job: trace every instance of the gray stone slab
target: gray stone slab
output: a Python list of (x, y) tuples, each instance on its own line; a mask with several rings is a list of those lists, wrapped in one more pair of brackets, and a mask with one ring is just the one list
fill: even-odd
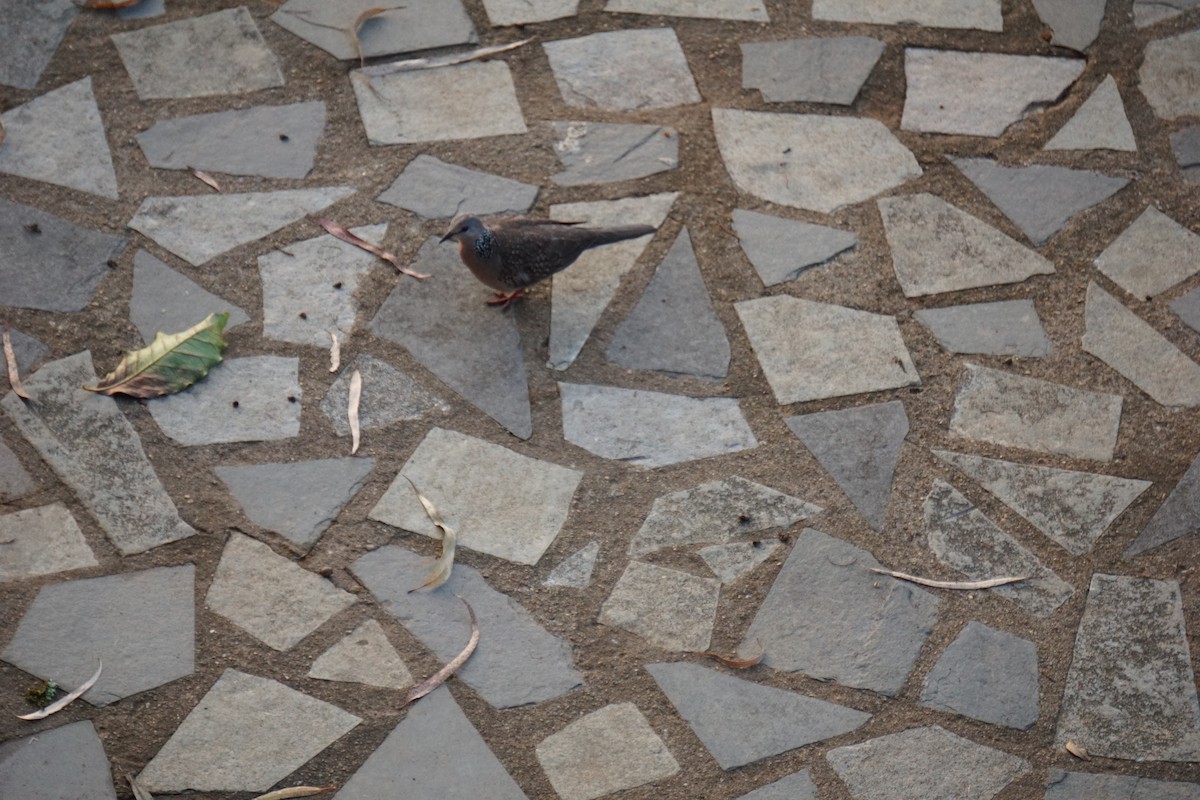
[[(271, 339), (328, 348), (331, 342), (330, 332), (338, 334), (340, 342), (346, 342), (354, 329), (358, 308), (355, 296), (361, 282), (378, 262), (376, 255), (329, 235), (290, 244), (285, 249), (273, 251), (258, 258), (258, 267), (262, 282), (263, 300), (263, 336)], [(351, 228), (352, 233), (369, 242), (382, 243), (386, 235), (388, 223)]]
[(950, 485), (936, 479), (923, 507), (924, 527), (929, 548), (941, 563), (961, 573), (971, 580), (984, 580), (1002, 577), (1029, 577), (1025, 581), (993, 588), (988, 591), (1015, 603), (1039, 618), (1047, 617), (1060, 607), (1074, 592), (1073, 587), (1043, 565), (1033, 553), (1000, 528)]
[(1145, 56), (1139, 71), (1139, 88), (1157, 115), (1161, 118), (1169, 120), (1184, 116), (1200, 114), (1200, 29), (1149, 42), (1146, 47)]
[(385, 301), (370, 324), (370, 332), (404, 347), (425, 367), (450, 388), (519, 438), (526, 439), (532, 435), (532, 421), (523, 350), (513, 317), (485, 304), (489, 295), (461, 262), (455, 248), (439, 244), (436, 237), (430, 237), (422, 246), (410, 268), (433, 276), (427, 280), (400, 282)]
[(1200, 527), (1200, 456), (1191, 464), (1176, 484), (1167, 498), (1125, 551), (1124, 556), (1128, 558), (1184, 536), (1194, 534)]
[(483, 0), (483, 4), (492, 26), (502, 26), (521, 25), (573, 16), (577, 13), (579, 0)]
[(861, 22), (891, 25), (899, 24), (943, 28), (959, 28), (998, 32), (1002, 30), (1001, 0), (960, 0), (951, 4), (938, 0), (813, 0), (813, 19), (841, 22)]
[(835, 480), (873, 529), (881, 531), (884, 523), (893, 480), (902, 445), (909, 429), (909, 422), (902, 403), (898, 400), (880, 404), (794, 416), (786, 420), (788, 427), (812, 453)]
[(453, 431), (435, 427), (429, 431), (368, 517), (382, 522), (440, 540), (441, 534), (429, 519), (412, 486), (433, 503), (447, 524), (458, 533), (458, 545), (521, 564), (535, 565), (566, 523), (576, 488), (584, 474), (579, 471), (525, 456), (501, 446)]
[(336, 614), (354, 604), (354, 596), (336, 587), (332, 583), (273, 551), (268, 545), (236, 532), (228, 538), (206, 597), (207, 607), (272, 648), (281, 651), (290, 649)]
[(607, 352), (608, 361), (628, 369), (660, 371), (675, 375), (687, 375), (719, 381), (728, 374), (731, 348), (723, 326), (716, 315), (693, 249), (688, 231), (685, 226), (660, 264), (635, 307), (616, 329)]
[(1128, 184), (1129, 179), (1106, 176), (1094, 172), (1043, 165), (1004, 167), (989, 159), (951, 158), (952, 163), (970, 180), (1037, 246), (1043, 245), (1065, 227), (1072, 217), (1103, 202)]
[(7, 503), (16, 500), (37, 488), (37, 483), (24, 468), (16, 456), (1, 439), (0, 442), (0, 503)]
[(740, 796), (735, 800), (817, 800), (816, 787), (809, 776), (809, 769), (804, 769)]
[(1007, 785), (1030, 768), (1028, 761), (951, 733), (938, 726), (926, 726), (831, 750), (826, 758), (854, 796), (863, 800), (909, 800), (920, 797), (929, 800), (990, 800)]
[(735, 307), (777, 401), (783, 405), (792, 403), (878, 391), (917, 384), (921, 382), (894, 317), (783, 295), (778, 295), (735, 303)]
[(92, 88), (91, 75), (58, 88), (0, 114), (0, 123), (5, 128), (4, 146), (0, 151), (0, 172), (45, 182), (112, 199), (118, 199), (118, 187), (104, 127)]
[(1041, 20), (1053, 31), (1052, 44), (1063, 46), (1079, 52), (1084, 52), (1095, 40), (1099, 33), (1105, 11), (1107, 0), (1033, 0), (1034, 7)]
[(1135, 152), (1137, 148), (1136, 140), (1126, 114), (1123, 102), (1115, 80), (1110, 73), (1068, 121), (1044, 147), (1048, 150), (1091, 150), (1100, 149)]
[(917, 310), (914, 317), (930, 330), (941, 346), (950, 352), (957, 353), (1038, 357), (1049, 355), (1052, 350), (1052, 345), (1044, 330), (1032, 300), (1022, 299)]
[(720, 587), (718, 580), (696, 576), (685, 572), (634, 560), (629, 564), (601, 608), (599, 618), (601, 624), (622, 628), (638, 635), (654, 646), (667, 650), (700, 652), (708, 650), (715, 618)]
[(320, 403), (321, 410), (327, 417), (338, 436), (350, 436), (350, 428), (347, 418), (349, 382), (354, 371), (358, 371), (363, 379), (359, 409), (361, 431), (383, 428), (400, 421), (416, 420), (433, 411), (448, 413), (451, 408), (408, 375), (385, 362), (363, 353), (357, 356), (348, 369), (344, 367)]
[(599, 541), (592, 541), (563, 560), (554, 568), (543, 582), (545, 586), (563, 586), (581, 589), (587, 588), (591, 583), (592, 575), (600, 548)]
[(534, 751), (552, 786), (562, 800), (588, 800), (669, 777), (680, 770), (679, 764), (639, 709), (630, 701), (605, 706), (578, 719), (540, 742)]
[(165, 11), (165, 0), (140, 0), (132, 5), (116, 9), (116, 16), (121, 20), (150, 18), (163, 15)]
[(97, 382), (88, 350), (47, 364), (23, 382), (33, 401), (26, 403), (10, 392), (0, 403), (11, 420), (57, 474), (75, 492), (122, 555), (131, 555), (193, 535), (196, 531), (179, 518), (179, 514), (144, 453), (139, 437), (113, 398), (85, 391), (80, 387)]
[(40, 364), (44, 357), (49, 351), (49, 347), (41, 341), (18, 330), (10, 327), (8, 331), (19, 372), (23, 375), (27, 374)]
[[(264, 40), (249, 11), (243, 6), (112, 35), (112, 40), (141, 99), (182, 98), (244, 93), (284, 85), (284, 78), (277, 59)], [(223, 53), (224, 57), (214, 58), (213, 53)]]
[(740, 190), (773, 203), (825, 213), (866, 200), (923, 174), (913, 154), (879, 121), (855, 117), (772, 113), (715, 108), (711, 112), (718, 145), (728, 173)]
[(737, 208), (732, 214), (733, 227), (742, 248), (765, 286), (770, 286), (797, 278), (809, 269), (827, 264), (838, 255), (857, 246), (858, 236), (853, 232), (811, 223), (772, 216)]
[(716, 574), (723, 584), (731, 583), (773, 556), (782, 546), (777, 542), (752, 541), (708, 546), (700, 549), (698, 553), (712, 571)]
[(357, 683), (391, 689), (406, 689), (414, 683), (411, 673), (387, 637), (379, 621), (368, 619), (316, 659), (308, 673), (308, 677), (323, 680)]
[(762, 0), (608, 0), (605, 11), (653, 15), (665, 15), (702, 18), (768, 22), (769, 17)]
[[(496, 60), (429, 69), (389, 73), (373, 76), (369, 69), (351, 71), (350, 77), (369, 143), (373, 145), (402, 144), (487, 137), (525, 133), (527, 129), (507, 62)], [(471, 87), (473, 103), (444, 103), (445, 98), (460, 90), (464, 86)]]
[[(341, 60), (377, 57), (443, 47), (478, 43), (479, 38), (461, 0), (340, 0), (336, 4), (323, 0), (289, 0), (269, 18), (278, 25)], [(357, 29), (358, 46), (351, 32), (361, 15), (369, 9), (384, 9), (359, 25)]]
[(1200, 762), (1200, 710), (1190, 658), (1179, 586), (1176, 582), (1095, 573), (1092, 578), (1085, 607), (1076, 638), (1073, 659), (1066, 679), (1055, 744), (1061, 748), (1069, 739), (1086, 748), (1094, 756), (1145, 761)]
[(679, 133), (673, 128), (655, 125), (618, 124), (582, 121), (557, 121), (553, 123), (555, 136), (554, 151), (565, 169), (549, 178), (553, 183), (565, 186), (615, 182), (639, 178), (678, 168), (679, 162)]
[(567, 106), (585, 108), (591, 107), (621, 111), (639, 111), (701, 102), (701, 98), (674, 30), (670, 28), (647, 28), (596, 33), (576, 38), (544, 42), (543, 47), (563, 99)]
[(1200, 784), (1157, 780), (1131, 775), (1109, 775), (1097, 773), (1075, 773), (1051, 768), (1048, 775), (1045, 800), (1197, 800), (1200, 796)]
[(213, 470), (225, 484), (248, 518), (257, 525), (280, 534), (301, 548), (309, 549), (333, 522), (341, 510), (359, 490), (374, 466), (374, 459), (348, 457), (283, 463), (269, 463), (240, 466), (218, 466)]
[(194, 669), (195, 616), (194, 601), (194, 565), (188, 564), (52, 584), (41, 589), (3, 653), (4, 660), (31, 674), (54, 681), (71, 691), (86, 681), (102, 661), (103, 670), (98, 682), (83, 695), (84, 700), (99, 707), (191, 674)]
[(1133, 7), (1133, 16), (1135, 25), (1139, 28), (1155, 24), (1175, 17), (1200, 5), (1200, 0), (1134, 0)]
[(159, 122), (135, 137), (150, 166), (168, 169), (195, 169), (234, 175), (250, 175), (274, 178), (305, 178), (312, 169), (325, 125), (326, 115), (324, 101), (312, 101), (278, 106), (259, 106), (176, 118)]
[(1087, 553), (1116, 517), (1150, 486), (1151, 482), (1105, 475), (1028, 465), (933, 449), (935, 456), (963, 471), (1050, 538), (1076, 556)]
[(264, 237), (306, 216), (318, 212), (355, 192), (350, 186), (235, 194), (215, 194), (169, 197), (150, 197), (144, 200), (128, 225), (190, 263), (197, 266), (231, 249)]
[(35, 88), (42, 73), (51, 61), (63, 38), (78, 12), (78, 7), (70, 0), (46, 0), (46, 2), (30, 3), (23, 0), (4, 0), (0, 5), (0, 83), (28, 91)]
[(758, 443), (735, 398), (696, 398), (648, 391), (593, 385), (559, 383), (562, 406), (564, 439), (601, 457), (651, 468), (754, 448)]
[(1121, 396), (1090, 391), (974, 365), (968, 363), (964, 380), (956, 396), (949, 428), (951, 434), (1004, 446), (1110, 462), (1115, 451), (1123, 400)]
[(418, 154), (404, 169), (388, 189), (378, 196), (378, 200), (410, 211), (423, 218), (452, 218), (464, 212), (478, 215), (499, 214), (520, 214), (529, 211), (536, 199), (540, 187), (449, 163), (428, 155)]
[(920, 700), (922, 705), (967, 716), (990, 723), (1027, 731), (1038, 719), (1038, 674), (1037, 651), (1032, 641), (971, 621), (945, 650), (926, 677)]
[(651, 663), (645, 667), (685, 721), (725, 771), (808, 744), (843, 734), (859, 727), (871, 719), (871, 714), (778, 688), (761, 685), (694, 664), (682, 663)]
[(542, 628), (528, 610), (504, 594), (491, 588), (477, 569), (457, 562), (448, 581), (434, 591), (409, 592), (426, 580), (432, 560), (392, 544), (361, 556), (349, 568), (385, 608), (441, 661), (447, 662), (459, 654), (470, 635), (468, 614), (458, 596), (468, 601), (476, 613), (482, 637), (475, 653), (455, 675), (496, 708), (508, 708), (546, 701), (564, 695), (582, 684), (582, 676), (574, 668), (570, 644)]
[(1086, 329), (1082, 341), (1082, 347), (1131, 381), (1163, 406), (1200, 407), (1200, 365), (1191, 359), (1140, 317), (1091, 281), (1087, 290), (1085, 312)]
[(801, 102), (824, 103), (847, 106), (852, 104), (883, 52), (884, 42), (868, 37), (850, 36), (829, 38), (784, 40), (741, 44), (743, 62), (742, 83), (744, 89), (760, 89), (764, 102)]
[(655, 500), (643, 524), (631, 541), (628, 550), (630, 556), (641, 556), (663, 548), (744, 540), (755, 534), (789, 527), (803, 519), (812, 517), (821, 512), (820, 507), (735, 475), (723, 480), (709, 482), (687, 489), (663, 495)]
[(30, 800), (117, 800), (108, 760), (92, 722), (85, 720), (42, 731), (0, 745), (0, 796)]
[(211, 371), (208, 376), (185, 391), (148, 403), (150, 413), (163, 432), (179, 443), (188, 446), (228, 442), (280, 440), (297, 436), (300, 432), (301, 388), (298, 376), (299, 358), (274, 356), (252, 356), (234, 359), (227, 359)]
[(1170, 302), (1169, 308), (1177, 315), (1192, 329), (1200, 332), (1200, 286)]
[(1024, 117), (1030, 109), (1054, 103), (1082, 73), (1086, 61), (1078, 59), (993, 53), (906, 48), (905, 53), (906, 94), (901, 124), (902, 129), (927, 133), (962, 134), (993, 137), (1001, 135), (1010, 126)]
[(1170, 140), (1175, 157), (1184, 179), (1194, 183), (1200, 183), (1200, 126), (1192, 126), (1175, 132), (1170, 135)]
[[(137, 777), (148, 791), (170, 793), (193, 789), (201, 791), (265, 791), (307, 762), (362, 721), (339, 708), (299, 692), (273, 680), (227, 669)], [(247, 709), (267, 710), (271, 713), (247, 713)]]
[(1151, 205), (1094, 260), (1097, 268), (1121, 287), (1139, 299), (1149, 299), (1200, 272), (1200, 236)]
[(84, 308), (109, 270), (108, 262), (116, 258), (126, 242), (124, 237), (105, 234), (79, 226), (38, 209), (13, 203), (0, 197), (0, 305), (52, 311), (74, 312)]
[(800, 535), (739, 647), (739, 654), (746, 657), (764, 651), (763, 664), (785, 672), (799, 671), (818, 679), (833, 679), (845, 685), (895, 696), (904, 684), (936, 620), (938, 597), (909, 583), (868, 572), (868, 568), (881, 566), (867, 551), (813, 529), (807, 529)]
[(35, 576), (94, 566), (99, 564), (70, 511), (60, 502), (0, 516), (0, 540), (5, 544), (0, 550), (0, 583)]
[(204, 289), (145, 250), (139, 250), (134, 256), (133, 284), (130, 302), (130, 318), (146, 343), (152, 342), (157, 332), (172, 333), (183, 331), (203, 321), (212, 312), (229, 312), (229, 318), (224, 330), (228, 332), (233, 328), (250, 321), (249, 315), (241, 308), (225, 299)]

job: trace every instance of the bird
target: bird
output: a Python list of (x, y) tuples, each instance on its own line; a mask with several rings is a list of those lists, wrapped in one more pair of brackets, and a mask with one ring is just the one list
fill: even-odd
[(439, 241), (457, 241), (461, 260), (478, 280), (495, 291), (496, 297), (486, 303), (506, 308), (529, 287), (569, 267), (585, 250), (654, 233), (657, 229), (648, 225), (627, 225), (607, 227), (585, 227), (575, 222), (561, 222), (522, 216), (498, 216), (480, 217), (462, 213), (452, 220), (449, 231)]

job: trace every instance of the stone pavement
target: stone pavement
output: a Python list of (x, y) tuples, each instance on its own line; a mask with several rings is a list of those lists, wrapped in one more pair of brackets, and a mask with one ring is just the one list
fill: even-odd
[[(692, 798), (774, 800), (1200, 800), (1200, 709), (1195, 681), (1200, 578), (1200, 5), (1194, 0), (285, 0), (147, 0), (120, 10), (82, 9), (69, 0), (0, 0), (0, 307), (30, 399), (0, 398), (0, 798), (129, 798), (131, 775), (156, 795), (243, 799), (279, 786), (336, 784), (335, 798)], [(596, 250), (504, 313), (436, 236), (462, 211), (533, 213), (573, 222), (654, 224), (659, 233)], [(226, 360), (185, 393), (141, 403), (82, 391), (130, 348), (229, 310)], [(103, 676), (76, 704), (41, 722), (16, 721), (38, 679), (75, 689), (103, 662)], [(457, 564), (446, 586), (416, 593), (440, 547), (413, 484), (460, 534)], [(469, 632), (461, 597), (479, 617), (480, 647), (449, 684), (402, 710), (404, 692), (461, 651)], [(314, 226), (310, 214), (334, 219), (431, 278), (418, 281)], [(393, 61), (527, 39), (535, 41), (487, 59), (413, 70)], [(1024, 576), (1018, 584), (966, 591), (921, 586), (871, 571), (878, 567), (952, 581)], [(355, 369), (363, 376), (362, 450), (350, 454), (346, 388)]]

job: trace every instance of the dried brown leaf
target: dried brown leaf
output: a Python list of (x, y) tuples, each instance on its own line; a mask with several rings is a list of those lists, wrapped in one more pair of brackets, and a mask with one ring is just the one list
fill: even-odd
[(1072, 741), (1068, 741), (1065, 745), (1066, 751), (1077, 758), (1084, 760), (1090, 760), (1090, 756), (1086, 748)]
[(359, 407), (361, 399), (362, 385), (361, 373), (356, 368), (351, 376), (349, 387), (347, 415), (348, 422), (351, 430), (352, 442), (351, 454), (356, 453), (360, 443), (360, 430)]
[(750, 658), (740, 659), (733, 657), (729, 657), (713, 651), (707, 651), (699, 652), (698, 655), (711, 658), (728, 667), (735, 669), (748, 669), (760, 663), (765, 655), (765, 648), (759, 642), (760, 650), (758, 655)]
[(1031, 576), (1020, 576), (1002, 577), (973, 581), (946, 581), (923, 578), (905, 573), (878, 568), (869, 568), (870, 572), (886, 575), (930, 587), (935, 588), (958, 590), (968, 590), (985, 589), (1029, 580)]
[(15, 394), (28, 401), (31, 397), (24, 388), (21, 381), (15, 355), (11, 341), (9, 324), (5, 323), (2, 335), (2, 344), (8, 375), (8, 380)]
[(102, 671), (102, 662), (97, 661), (99, 665), (95, 673), (75, 690), (46, 707), (27, 715), (16, 715), (20, 720), (37, 720), (42, 719), (60, 711), (91, 688), (98, 680)]
[(351, 25), (350, 32), (360, 63), (360, 67), (365, 66), (365, 58), (359, 33), (361, 27), (369, 20), (389, 11), (391, 9), (380, 7), (372, 7), (361, 12)]
[(438, 57), (410, 59), (380, 64), (365, 68), (362, 72), (371, 77), (378, 77), (399, 72), (448, 66), (474, 61), (519, 48), (535, 40), (530, 38), (507, 44), (483, 47), (464, 54), (452, 54)]
[(427, 695), (441, 685), (452, 675), (465, 664), (478, 645), (480, 634), (475, 613), (465, 599), (459, 597), (468, 610), (471, 626), (471, 633), (468, 643), (460, 653), (435, 674), (415, 687), (407, 694), (401, 708)]
[(260, 795), (251, 800), (290, 800), (293, 798), (298, 798), (307, 797), (335, 790), (337, 788), (336, 784), (322, 787), (306, 786), (299, 786), (280, 789)]
[(455, 531), (445, 523), (438, 510), (431, 501), (420, 492), (410, 478), (404, 474), (405, 479), (409, 482), (430, 520), (441, 530), (442, 552), (423, 584), (415, 589), (410, 589), (409, 593), (424, 589), (436, 589), (445, 583), (451, 575), (455, 554), (457, 537)]
[(330, 362), (329, 373), (336, 373), (340, 366), (340, 342), (336, 332), (330, 331), (331, 342), (330, 351)]
[(218, 193), (222, 191), (220, 186), (216, 180), (209, 174), (194, 167), (189, 166), (188, 169), (192, 174)]
[(311, 216), (312, 220), (336, 238), (367, 251), (392, 264), (400, 273), (419, 279), (424, 279), (432, 276), (416, 272), (400, 265), (398, 258), (393, 254), (357, 236), (343, 226), (326, 218)]

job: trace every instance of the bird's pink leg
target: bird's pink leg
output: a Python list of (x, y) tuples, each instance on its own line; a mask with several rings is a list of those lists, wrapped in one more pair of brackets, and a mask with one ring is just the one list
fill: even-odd
[(524, 289), (517, 289), (510, 293), (500, 292), (495, 292), (496, 297), (494, 299), (487, 301), (487, 305), (499, 305), (502, 310), (510, 306), (514, 300), (524, 295)]

